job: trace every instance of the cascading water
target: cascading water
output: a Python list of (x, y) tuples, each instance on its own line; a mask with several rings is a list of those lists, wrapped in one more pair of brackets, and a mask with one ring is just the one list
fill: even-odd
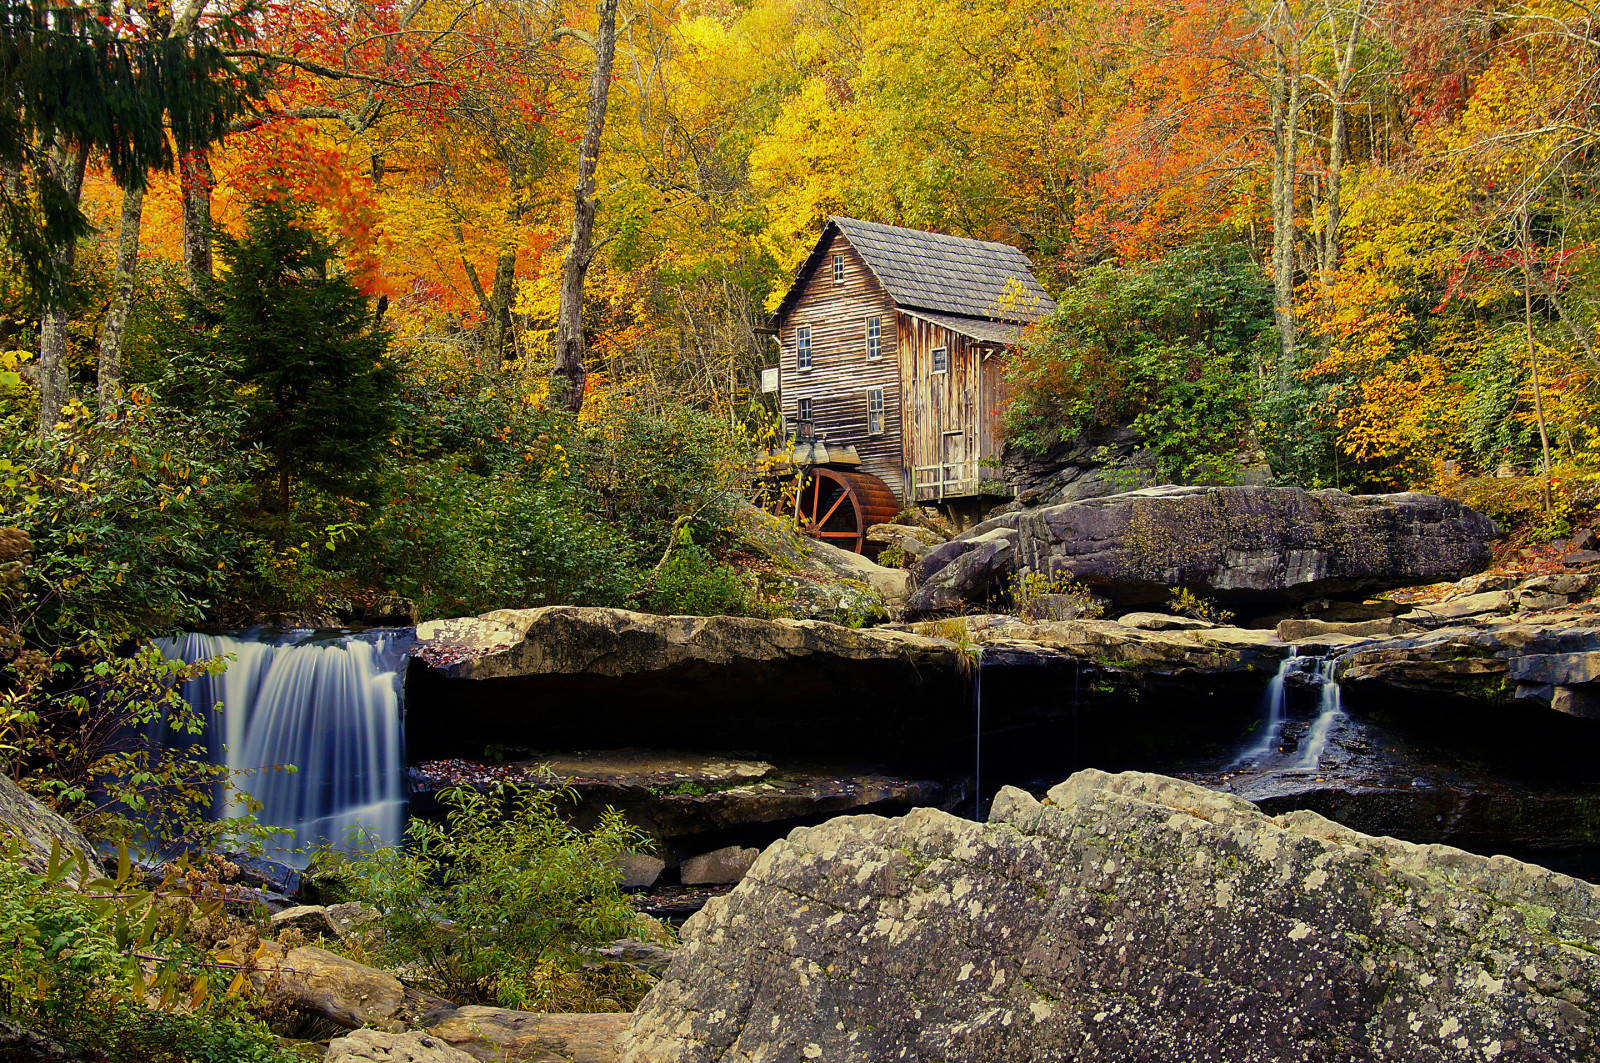
[(1285, 718), (1285, 680), (1290, 672), (1296, 670), (1301, 660), (1295, 647), (1291, 647), (1288, 655), (1282, 661), (1263, 695), (1263, 703), (1266, 713), (1266, 719), (1260, 739), (1242, 753), (1233, 763), (1233, 767), (1256, 762), (1270, 754), (1278, 745)]
[(1296, 768), (1313, 770), (1318, 767), (1332, 727), (1342, 715), (1341, 693), (1336, 674), (1337, 659), (1325, 658), (1319, 662), (1320, 691), (1318, 716), (1308, 731), (1302, 745), (1301, 756)]
[[(1237, 756), (1229, 766), (1229, 770), (1244, 768), (1269, 770), (1274, 772), (1316, 770), (1326, 749), (1331, 732), (1342, 716), (1340, 688), (1336, 676), (1337, 658), (1300, 656), (1292, 646), (1290, 654), (1280, 662), (1278, 669), (1263, 695), (1265, 722), (1260, 738)], [(1296, 744), (1285, 740), (1284, 733), (1289, 715), (1288, 678), (1295, 673), (1311, 673), (1314, 665), (1318, 690), (1318, 715)], [(1278, 756), (1285, 744), (1291, 745), (1290, 755)]]
[[(261, 804), (258, 821), (294, 831), (278, 843), (286, 851), (326, 843), (343, 847), (355, 827), (366, 838), (382, 843), (398, 842), (404, 828), (405, 803), (401, 689), (405, 658), (414, 636), (408, 628), (360, 633), (283, 632), (263, 637), (216, 636), (192, 633), (157, 643), (166, 656), (191, 662), (224, 655), (235, 658), (222, 675), (191, 680), (182, 689), (187, 702), (207, 716), (209, 735), (221, 735), (223, 750), (210, 738), (212, 760), (237, 771), (256, 771), (242, 780), (242, 788)], [(306, 853), (284, 852), (278, 858), (304, 865)], [(273, 770), (278, 765), (294, 765), (295, 771)], [(226, 814), (239, 815), (244, 809), (233, 806)]]

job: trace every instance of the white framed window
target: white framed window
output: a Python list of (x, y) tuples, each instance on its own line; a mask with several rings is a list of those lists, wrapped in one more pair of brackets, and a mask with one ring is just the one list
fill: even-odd
[(842, 284), (844, 281), (844, 254), (834, 254), (832, 257), (832, 273), (834, 284)]
[(948, 369), (948, 348), (942, 346), (933, 348), (932, 353), (932, 373), (945, 373)]
[(803, 438), (809, 438), (813, 433), (813, 399), (804, 397), (797, 400), (797, 434)]
[(868, 434), (874, 436), (884, 434), (884, 389), (876, 388), (867, 391)]
[(880, 358), (882, 353), (881, 332), (881, 317), (874, 316), (867, 319), (867, 358), (872, 359)]
[(796, 329), (796, 346), (797, 366), (799, 370), (809, 370), (812, 365), (811, 332), (810, 326), (801, 326)]

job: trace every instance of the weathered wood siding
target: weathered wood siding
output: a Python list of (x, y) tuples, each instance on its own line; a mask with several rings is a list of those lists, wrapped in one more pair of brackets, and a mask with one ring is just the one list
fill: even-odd
[[(853, 445), (860, 456), (863, 470), (879, 476), (901, 499), (905, 500), (901, 442), (901, 396), (895, 306), (842, 234), (836, 235), (787, 316), (779, 322), (781, 402), (786, 427), (792, 434), (798, 426), (798, 400), (812, 399), (814, 430), (830, 442)], [(868, 392), (876, 387), (884, 390), (884, 431), (879, 435), (868, 435)], [(797, 367), (796, 330), (810, 326), (812, 367), (803, 371)], [(868, 359), (867, 321), (872, 315), (881, 318), (881, 357)], [(844, 254), (844, 283), (834, 283), (832, 261), (834, 254)]]
[[(983, 459), (999, 459), (1000, 352), (958, 333), (909, 314), (897, 315), (903, 431), (902, 459), (908, 484), (916, 484), (915, 500), (926, 501), (940, 497), (935, 481), (946, 480), (944, 497), (958, 497), (975, 494), (979, 480), (999, 478), (998, 471), (987, 471)], [(934, 349), (941, 347), (949, 352), (944, 372), (934, 372)]]

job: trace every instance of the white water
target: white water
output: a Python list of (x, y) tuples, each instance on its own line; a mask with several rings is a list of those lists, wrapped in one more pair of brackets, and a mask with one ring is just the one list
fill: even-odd
[(1291, 647), (1289, 655), (1283, 659), (1263, 695), (1263, 705), (1266, 711), (1266, 720), (1261, 737), (1256, 743), (1241, 753), (1231, 766), (1236, 767), (1261, 760), (1275, 750), (1279, 742), (1285, 718), (1285, 682), (1287, 674), (1296, 669), (1300, 660), (1295, 647)]
[(1332, 727), (1342, 715), (1341, 692), (1336, 676), (1336, 658), (1326, 658), (1319, 662), (1319, 673), (1321, 681), (1318, 716), (1308, 731), (1302, 743), (1300, 759), (1296, 768), (1313, 770), (1318, 767)]
[[(326, 843), (347, 848), (353, 827), (378, 844), (399, 842), (405, 814), (403, 739), (400, 694), (410, 630), (330, 637), (309, 632), (280, 633), (269, 639), (189, 634), (157, 643), (166, 656), (191, 662), (227, 654), (236, 658), (222, 675), (189, 681), (182, 692), (191, 705), (206, 714), (212, 760), (237, 771), (255, 771), (239, 782), (261, 806), (259, 821), (294, 831), (278, 843), (285, 851)], [(273, 854), (286, 862), (304, 865), (306, 853)], [(245, 809), (236, 801), (225, 813), (239, 816)], [(222, 702), (220, 717), (211, 709)], [(293, 764), (294, 772), (275, 769)]]

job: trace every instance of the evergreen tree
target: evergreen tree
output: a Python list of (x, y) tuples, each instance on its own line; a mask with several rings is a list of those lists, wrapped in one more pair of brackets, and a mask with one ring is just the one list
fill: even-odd
[(242, 419), (241, 443), (260, 447), (271, 456), (280, 513), (289, 511), (291, 481), (299, 480), (346, 494), (357, 491), (391, 428), (399, 375), (388, 354), (389, 337), (363, 294), (336, 267), (336, 249), (314, 228), (305, 211), (278, 201), (257, 202), (247, 210), (245, 235), (236, 239), (220, 233), (217, 240), (227, 268), (214, 289), (216, 356), (233, 380)]

